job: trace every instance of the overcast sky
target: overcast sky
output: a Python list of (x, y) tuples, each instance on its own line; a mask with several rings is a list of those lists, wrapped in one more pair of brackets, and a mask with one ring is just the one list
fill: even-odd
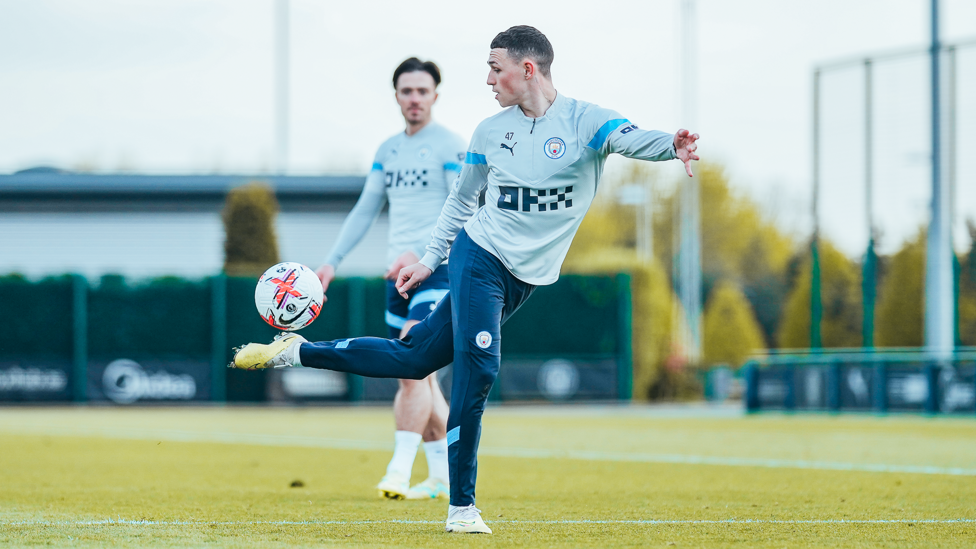
[[(274, 166), (274, 0), (0, 0), (0, 174), (42, 164), (71, 169), (160, 173), (248, 173), (268, 171)], [(389, 77), (403, 58), (414, 55), (438, 62), (444, 75), (434, 118), (467, 139), (479, 121), (499, 111), (485, 82), (488, 46), (494, 34), (514, 24), (532, 24), (547, 34), (557, 53), (551, 72), (558, 92), (615, 109), (642, 127), (673, 131), (683, 125), (678, 90), (678, 0), (584, 1), (495, 3), (291, 0), (291, 89), (290, 174), (365, 173), (378, 144), (403, 127)], [(756, 198), (783, 227), (800, 235), (809, 228), (812, 68), (823, 62), (901, 48), (924, 47), (928, 40), (928, 0), (698, 0), (698, 52), (697, 127), (702, 158), (724, 163), (736, 187)], [(926, 221), (929, 191), (927, 69), (924, 58), (878, 66), (876, 79), (875, 202), (886, 248), (890, 250)], [(854, 256), (864, 243), (862, 72), (857, 69), (824, 76), (824, 192), (821, 206), (826, 233)], [(959, 53), (959, 150), (976, 148), (976, 47)], [(942, 0), (944, 41), (976, 38), (976, 1)], [(957, 216), (976, 216), (976, 160), (959, 153)], [(964, 233), (957, 221), (957, 244)]]

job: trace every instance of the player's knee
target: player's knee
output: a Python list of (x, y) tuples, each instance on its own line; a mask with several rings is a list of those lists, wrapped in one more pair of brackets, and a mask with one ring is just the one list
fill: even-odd
[(476, 390), (482, 396), (487, 397), (488, 394), (498, 375), (498, 366), (494, 364), (475, 363), (471, 365), (469, 373), (469, 387)]
[(429, 383), (424, 378), (416, 379), (405, 378), (399, 380), (400, 390), (406, 394), (430, 393), (430, 388)]
[(429, 375), (440, 368), (432, 363), (429, 357), (422, 353), (411, 353), (409, 359), (404, 363), (403, 374), (401, 378), (406, 382), (426, 385), (429, 392), (429, 385), (423, 380)]

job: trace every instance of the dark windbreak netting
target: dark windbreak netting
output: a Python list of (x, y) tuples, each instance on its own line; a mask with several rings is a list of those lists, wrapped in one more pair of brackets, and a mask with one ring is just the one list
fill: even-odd
[(37, 281), (31, 281), (18, 275), (0, 276), (0, 357), (41, 356), (70, 358), (72, 354), (73, 336), (73, 320), (72, 277), (66, 276), (47, 278)]
[[(397, 389), (396, 380), (368, 380), (342, 374), (298, 374), (282, 377), (282, 372), (250, 372), (222, 368), (232, 357), (232, 348), (251, 342), (268, 343), (278, 331), (261, 318), (254, 305), (255, 279), (218, 277), (192, 280), (170, 277), (136, 281), (112, 274), (90, 282), (80, 277), (66, 276), (35, 280), (13, 275), (0, 278), (0, 401), (50, 401), (91, 400), (127, 404), (138, 402), (173, 403), (210, 400), (255, 401), (282, 398), (288, 400), (390, 400)], [(502, 330), (503, 367), (493, 398), (535, 399), (540, 398), (616, 398), (617, 355), (628, 349), (621, 346), (621, 333), (629, 337), (629, 323), (623, 321), (621, 303), (626, 277), (569, 275), (550, 286), (540, 287)], [(320, 317), (300, 333), (311, 341), (367, 336), (386, 337), (386, 281), (378, 277), (337, 279), (331, 286)], [(450, 384), (450, 369), (444, 369), (441, 383)], [(75, 335), (76, 325), (84, 329)]]
[(24, 402), (49, 401), (68, 401), (72, 399), (72, 376), (74, 345), (74, 320), (73, 279), (70, 275), (31, 281), (18, 275), (0, 276), (0, 401)]
[(521, 354), (570, 354), (613, 353), (618, 350), (618, 321), (619, 307), (618, 282), (612, 275), (598, 276), (563, 275), (554, 285), (539, 287), (528, 301), (504, 326), (502, 332), (502, 352)]
[(169, 277), (131, 283), (118, 276), (104, 276), (97, 285), (90, 288), (88, 308), (89, 355), (93, 357), (105, 357), (123, 354), (162, 357), (203, 357), (209, 359), (211, 352), (211, 286), (208, 280), (191, 280)]

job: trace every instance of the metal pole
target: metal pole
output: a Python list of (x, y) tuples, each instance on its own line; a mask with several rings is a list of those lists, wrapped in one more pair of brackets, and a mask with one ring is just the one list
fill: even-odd
[(275, 80), (276, 90), (275, 97), (276, 145), (275, 172), (283, 175), (287, 169), (288, 158), (289, 116), (289, 80), (290, 76), (289, 57), (289, 0), (276, 0), (275, 7)]
[(865, 117), (865, 178), (866, 200), (866, 216), (869, 240), (873, 241), (875, 234), (873, 214), (873, 108), (872, 100), (873, 90), (873, 69), (871, 59), (866, 59), (864, 63), (865, 75), (865, 95), (864, 99)]
[(862, 328), (862, 346), (869, 348), (874, 346), (874, 320), (876, 289), (876, 277), (875, 231), (873, 215), (873, 145), (872, 62), (869, 58), (864, 61), (865, 79), (865, 184), (866, 216), (868, 232), (868, 244), (864, 260), (862, 275), (862, 305), (863, 309)]
[(946, 49), (947, 59), (948, 84), (947, 125), (947, 173), (950, 196), (950, 208), (948, 213), (949, 217), (950, 230), (955, 227), (955, 214), (954, 207), (956, 203), (956, 191), (957, 127), (956, 119), (957, 111), (957, 50), (955, 46), (951, 46)]
[(702, 306), (701, 237), (700, 206), (701, 202), (700, 191), (700, 182), (698, 178), (692, 178), (692, 183), (689, 187), (692, 195), (689, 205), (690, 230), (689, 239), (690, 248), (688, 269), (690, 278), (688, 301), (689, 307), (693, 314), (689, 316), (691, 347), (692, 352), (689, 356), (696, 362), (700, 361), (703, 347), (702, 328)]
[(820, 325), (822, 316), (821, 287), (820, 285), (821, 279), (818, 244), (819, 236), (819, 224), (820, 148), (820, 82), (821, 72), (818, 68), (814, 73), (813, 130), (813, 196), (812, 200), (813, 234), (811, 241), (811, 285), (810, 318), (810, 345), (812, 349), (818, 349), (822, 346)]
[(812, 272), (811, 285), (811, 315), (810, 338), (810, 345), (812, 349), (822, 349), (822, 344), (821, 330), (822, 312), (821, 287), (821, 272), (819, 256), (818, 237), (816, 234), (811, 243)]
[(653, 224), (654, 220), (653, 211), (655, 185), (657, 176), (655, 171), (654, 177), (645, 186), (646, 190), (645, 197), (642, 207), (644, 211), (645, 231), (646, 248), (645, 253), (648, 262), (653, 262), (654, 258), (654, 244), (653, 240), (654, 236)]
[(951, 245), (951, 234), (955, 227), (956, 182), (957, 127), (956, 121), (957, 107), (957, 59), (955, 46), (951, 46), (946, 49), (947, 57), (948, 86), (947, 125), (947, 172), (949, 192), (949, 220), (950, 248), (952, 256), (953, 304), (953, 346), (962, 346), (959, 318), (959, 288), (961, 269), (958, 259)]
[(218, 274), (211, 279), (211, 400), (215, 402), (226, 402), (227, 343), (227, 277), (223, 274)]
[(927, 236), (925, 306), (925, 344), (939, 360), (947, 360), (951, 355), (953, 344), (953, 315), (954, 311), (952, 276), (949, 189), (942, 173), (940, 86), (940, 54), (938, 0), (931, 0), (931, 86), (932, 192), (931, 215)]
[(617, 398), (621, 400), (630, 400), (633, 395), (633, 354), (632, 344), (633, 336), (631, 275), (621, 273), (616, 276), (618, 303), (618, 322), (617, 377)]
[(72, 400), (76, 402), (83, 402), (87, 401), (88, 365), (88, 297), (89, 286), (87, 280), (82, 276), (77, 274), (72, 276), (72, 306), (73, 324), (72, 391)]
[[(647, 229), (647, 221), (645, 205), (647, 201), (646, 192), (642, 192), (641, 197), (642, 200), (635, 205), (636, 231), (636, 247), (638, 260), (642, 263), (646, 263), (650, 262), (650, 257), (647, 253), (647, 242), (648, 238)], [(643, 191), (645, 187), (641, 186), (641, 190)]]
[[(681, 247), (681, 290), (679, 296), (684, 307), (687, 321), (687, 355), (691, 363), (700, 362), (702, 345), (701, 332), (701, 270), (700, 195), (698, 178), (692, 178), (682, 184)], [(696, 9), (695, 0), (682, 0), (681, 5), (682, 31), (682, 108), (683, 124), (687, 124), (688, 129), (694, 132), (697, 122), (696, 118), (697, 62)]]

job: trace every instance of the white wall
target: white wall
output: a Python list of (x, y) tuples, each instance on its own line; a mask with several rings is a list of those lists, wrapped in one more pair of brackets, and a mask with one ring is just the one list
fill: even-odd
[[(18, 272), (34, 278), (46, 275), (76, 272), (94, 280), (105, 273), (116, 273), (135, 278), (171, 275), (202, 277), (219, 273), (223, 262), (223, 228), (219, 213), (5, 213), (0, 214), (0, 274)], [(338, 233), (346, 213), (280, 213), (277, 219), (277, 230), (281, 259), (305, 264), (314, 269), (324, 260)], [(388, 221), (384, 213), (376, 222), (359, 245), (344, 261), (339, 270), (339, 276), (381, 275), (385, 267)]]

